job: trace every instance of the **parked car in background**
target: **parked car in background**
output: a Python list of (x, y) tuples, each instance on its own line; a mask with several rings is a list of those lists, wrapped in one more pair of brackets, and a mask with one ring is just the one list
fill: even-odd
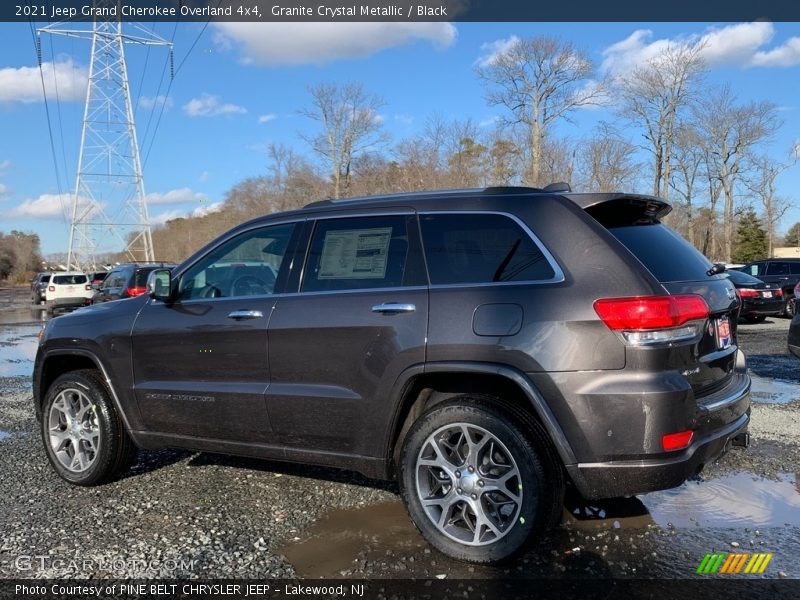
[(782, 315), (792, 316), (795, 304), (793, 301), (794, 297), (794, 288), (800, 281), (800, 258), (770, 258), (749, 263), (739, 270), (770, 284), (778, 285), (782, 289), (783, 301)]
[(31, 282), (31, 301), (36, 304), (38, 304), (45, 300), (45, 294), (47, 286), (51, 276), (51, 273), (47, 272), (43, 272), (37, 274)]
[(784, 301), (782, 289), (779, 285), (766, 283), (746, 273), (736, 270), (725, 271), (729, 278), (734, 285), (741, 300), (740, 318), (751, 323), (759, 323), (764, 321), (767, 316), (773, 316), (781, 314), (784, 309)]
[(108, 271), (98, 271), (96, 272), (92, 272), (87, 274), (89, 278), (90, 283), (95, 290), (99, 289), (109, 273)]
[(33, 376), (33, 402), (47, 455), (56, 473), (75, 485), (96, 485), (113, 477), (128, 464), (134, 449), (170, 446), (357, 470), (373, 478), (395, 479), (414, 522), (429, 542), (452, 558), (487, 563), (508, 559), (561, 518), (567, 482), (587, 499), (614, 498), (678, 486), (733, 446), (748, 444), (750, 378), (736, 338), (739, 303), (732, 282), (682, 237), (660, 222), (671, 206), (659, 198), (619, 193), (574, 194), (527, 188), (492, 188), (414, 193), (318, 202), (296, 211), (271, 214), (237, 226), (174, 269), (156, 268), (150, 275), (147, 295), (100, 304), (48, 322), (38, 347)]
[(48, 283), (45, 297), (47, 313), (53, 315), (57, 309), (72, 309), (91, 304), (93, 292), (87, 274), (80, 272), (65, 272), (63, 273), (53, 273)]
[(139, 296), (145, 292), (147, 279), (151, 271), (158, 268), (173, 268), (175, 264), (159, 262), (160, 263), (127, 263), (116, 266), (108, 273), (92, 298), (94, 304)]

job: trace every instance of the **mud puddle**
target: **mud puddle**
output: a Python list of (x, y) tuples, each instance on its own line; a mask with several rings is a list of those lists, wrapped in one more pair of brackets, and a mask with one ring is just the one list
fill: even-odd
[(780, 404), (784, 405), (794, 401), (800, 401), (800, 385), (796, 382), (787, 380), (762, 377), (751, 372), (751, 400), (755, 402), (773, 404)]
[(12, 437), (12, 433), (6, 431), (0, 430), (0, 442), (1, 442), (11, 437)]
[(358, 508), (334, 510), (312, 525), (306, 533), (307, 538), (290, 544), (277, 550), (293, 565), (299, 577), (337, 577), (352, 568), (355, 560), (384, 557), (392, 553), (413, 553), (429, 547), (414, 527), (403, 505), (399, 501), (381, 503)]
[(7, 377), (30, 376), (33, 370), (33, 365), (38, 344), (38, 335), (42, 325), (34, 324), (20, 325), (11, 328), (0, 326), (0, 377)]
[(760, 478), (748, 473), (736, 473), (706, 481), (690, 481), (675, 489), (644, 495), (641, 499), (654, 522), (663, 527), (671, 525), (678, 528), (700, 527), (715, 528), (758, 528), (800, 526), (800, 483), (794, 474), (784, 474), (777, 481)]
[(9, 325), (22, 325), (36, 323), (42, 323), (47, 320), (47, 315), (44, 304), (39, 306), (32, 306), (28, 308), (18, 308), (6, 311), (0, 311), (0, 326)]

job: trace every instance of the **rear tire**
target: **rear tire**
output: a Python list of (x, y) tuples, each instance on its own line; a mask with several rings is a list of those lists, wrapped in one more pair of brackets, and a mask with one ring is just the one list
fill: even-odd
[(125, 430), (123, 422), (117, 412), (105, 383), (96, 370), (80, 370), (66, 373), (57, 378), (47, 391), (43, 405), (41, 424), (41, 434), (49, 461), (58, 475), (70, 483), (83, 486), (94, 486), (111, 480), (130, 465), (135, 454), (135, 446)]
[(784, 310), (782, 314), (788, 318), (793, 318), (796, 311), (796, 300), (793, 296), (793, 298), (787, 299), (784, 306)]
[(436, 405), (424, 413), (411, 427), (403, 443), (399, 478), (402, 496), (414, 524), (433, 547), (450, 557), (476, 563), (496, 563), (512, 557), (549, 527), (557, 523), (562, 511), (565, 486), (563, 470), (544, 430), (530, 415), (496, 398), (472, 395), (464, 395)]

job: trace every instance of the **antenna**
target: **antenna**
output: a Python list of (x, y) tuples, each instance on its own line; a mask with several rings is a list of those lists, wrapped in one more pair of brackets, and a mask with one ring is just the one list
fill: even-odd
[[(91, 40), (91, 55), (75, 187), (72, 203), (67, 268), (86, 271), (97, 270), (98, 253), (119, 251), (120, 245), (130, 261), (154, 261), (154, 254), (129, 82), (124, 50), (125, 43), (152, 46), (167, 46), (172, 54), (172, 44), (138, 24), (128, 24), (133, 34), (124, 33), (120, 17), (96, 17), (90, 29), (64, 27), (65, 21), (37, 29), (39, 40), (43, 33)], [(118, 0), (93, 0), (94, 15), (114, 13), (108, 9), (118, 4)], [(41, 44), (37, 43), (37, 50), (41, 67)]]

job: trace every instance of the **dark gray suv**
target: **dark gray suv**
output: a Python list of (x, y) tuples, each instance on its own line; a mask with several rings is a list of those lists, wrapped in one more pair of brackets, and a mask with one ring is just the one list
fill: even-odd
[(34, 374), (34, 400), (50, 462), (61, 477), (77, 485), (92, 485), (108, 480), (128, 464), (134, 448), (177, 447), (352, 469), (377, 479), (396, 478), (412, 519), (431, 544), (451, 557), (488, 563), (509, 557), (559, 519), (567, 485), (593, 500), (676, 487), (732, 446), (747, 444), (750, 382), (736, 336), (738, 301), (732, 284), (683, 239), (659, 222), (671, 208), (661, 199), (627, 194), (572, 194), (524, 188), (491, 188), (316, 202), (299, 211), (268, 215), (236, 227), (172, 270), (154, 270), (146, 294), (128, 301), (101, 304), (49, 322), (38, 350)]

